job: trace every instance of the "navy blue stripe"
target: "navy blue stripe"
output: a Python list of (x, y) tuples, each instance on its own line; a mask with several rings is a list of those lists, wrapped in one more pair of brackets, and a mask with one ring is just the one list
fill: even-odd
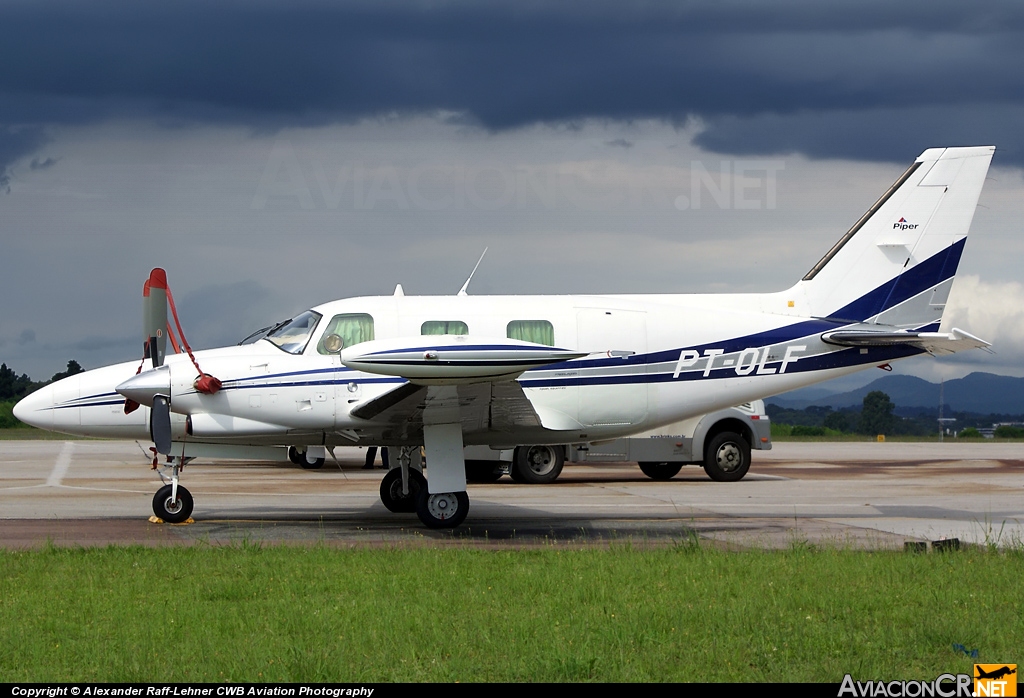
[(98, 406), (104, 406), (123, 405), (125, 401), (123, 397), (118, 400), (85, 404), (63, 404), (55, 406), (52, 409), (56, 410), (61, 409), (78, 408), (82, 408)]
[(430, 361), (418, 360), (379, 359), (373, 360), (362, 360), (361, 363), (386, 366), (442, 366), (507, 367), (512, 368), (524, 366), (547, 365), (551, 363), (539, 358), (525, 359), (512, 359), (501, 361), (467, 360), (434, 360)]
[(405, 348), (404, 347), (374, 352), (369, 356), (399, 352), (415, 352), (433, 350), (448, 350), (465, 351), (469, 350), (478, 351), (499, 351), (513, 350), (517, 352), (539, 352), (562, 351), (568, 351), (570, 350), (554, 347), (546, 348), (532, 347), (526, 347), (518, 345), (454, 345), (444, 346), (433, 345), (429, 346)]
[(907, 300), (955, 275), (966, 241), (965, 237), (949, 247), (939, 252), (898, 276), (881, 285), (849, 304), (832, 313), (830, 317), (853, 322), (862, 321)]
[[(861, 354), (857, 348), (844, 349), (814, 356), (798, 357), (796, 361), (790, 360), (784, 375), (862, 365), (875, 365), (902, 358), (924, 353), (924, 349), (908, 346), (893, 346), (881, 348), (872, 348), (870, 354)], [(524, 387), (552, 387), (676, 382), (698, 380), (711, 380), (742, 377), (735, 372), (735, 367), (714, 368), (706, 378), (701, 370), (680, 373), (678, 377), (673, 377), (673, 372), (609, 376), (576, 377), (556, 379), (519, 379), (520, 384)], [(770, 368), (779, 366), (782, 362), (770, 362), (765, 365)]]

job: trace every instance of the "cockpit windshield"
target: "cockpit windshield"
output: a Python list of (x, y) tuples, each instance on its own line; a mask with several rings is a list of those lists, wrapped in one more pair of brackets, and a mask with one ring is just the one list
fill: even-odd
[(312, 333), (322, 316), (311, 310), (303, 313), (269, 330), (264, 338), (271, 342), (284, 351), (293, 354), (301, 354), (306, 346)]

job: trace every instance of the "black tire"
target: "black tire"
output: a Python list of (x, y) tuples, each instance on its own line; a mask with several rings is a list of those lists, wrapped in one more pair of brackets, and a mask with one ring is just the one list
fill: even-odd
[(465, 460), (466, 478), (468, 482), (477, 483), (493, 483), (498, 481), (503, 475), (500, 463), (496, 461), (480, 460)]
[(309, 457), (309, 451), (307, 450), (304, 454), (300, 454), (299, 461), (299, 465), (306, 470), (317, 470), (322, 468), (325, 462), (325, 457), (317, 458), (310, 460)]
[(297, 465), (301, 465), (304, 458), (303, 454), (300, 454), (295, 446), (288, 446), (288, 455), (289, 459), (293, 464)]
[(560, 446), (535, 445), (516, 447), (514, 459), (510, 473), (515, 481), (533, 484), (545, 484), (555, 481), (562, 471), (564, 464), (564, 449)]
[(388, 471), (382, 480), (380, 487), (380, 497), (382, 502), (388, 510), (397, 513), (411, 513), (416, 511), (419, 492), (427, 489), (426, 480), (418, 470), (409, 469), (409, 495), (403, 495), (401, 468), (397, 467)]
[(156, 517), (167, 523), (182, 523), (189, 519), (193, 511), (194, 501), (188, 490), (180, 485), (177, 489), (177, 503), (171, 503), (172, 485), (165, 485), (156, 492), (153, 499), (153, 510)]
[(516, 465), (515, 460), (513, 460), (508, 473), (511, 479), (516, 483), (521, 484), (525, 482), (522, 477)]
[(716, 435), (708, 444), (705, 450), (704, 469), (711, 479), (721, 482), (733, 482), (741, 480), (748, 472), (751, 462), (751, 451), (749, 443), (740, 435), (733, 432), (723, 432)]
[(425, 486), (419, 493), (416, 510), (418, 517), (425, 526), (432, 529), (455, 528), (465, 520), (469, 509), (469, 498), (466, 492), (458, 492), (430, 494)]
[(673, 478), (682, 468), (682, 463), (662, 462), (641, 462), (637, 464), (645, 475), (654, 480), (664, 481)]

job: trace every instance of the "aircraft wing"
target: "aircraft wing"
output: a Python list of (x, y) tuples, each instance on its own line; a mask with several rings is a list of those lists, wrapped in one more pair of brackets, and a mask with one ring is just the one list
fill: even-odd
[[(456, 386), (463, 434), (486, 430), (509, 432), (524, 428), (541, 426), (541, 420), (519, 383), (515, 381), (466, 383)], [(404, 383), (383, 394), (355, 406), (351, 412), (352, 416), (366, 420), (375, 427), (383, 429), (384, 435), (396, 438), (406, 438), (422, 431), (425, 411), (432, 406), (428, 386)]]
[(919, 348), (935, 356), (946, 355), (969, 349), (980, 348), (988, 350), (990, 343), (954, 327), (950, 333), (907, 331), (891, 331), (864, 329), (852, 329), (839, 330), (823, 333), (821, 337), (824, 342), (841, 346), (864, 347), (912, 346)]
[(407, 382), (352, 408), (350, 415), (368, 421), (367, 430), (380, 429), (383, 438), (407, 439), (422, 432), (425, 412), (431, 413), (430, 424), (461, 422), (463, 434), (483, 431), (512, 432), (544, 426), (544, 422), (515, 378), (528, 369), (560, 363), (585, 356), (589, 353), (511, 339), (447, 335), (437, 335), (368, 341), (343, 350), (340, 359), (345, 366), (355, 370), (401, 378)]

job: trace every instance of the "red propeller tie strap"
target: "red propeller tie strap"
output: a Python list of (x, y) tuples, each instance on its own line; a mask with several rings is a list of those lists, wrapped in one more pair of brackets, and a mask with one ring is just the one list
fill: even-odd
[[(171, 310), (177, 332), (182, 344), (199, 375), (194, 384), (195, 389), (199, 392), (206, 394), (214, 394), (219, 391), (222, 386), (221, 381), (215, 377), (204, 373), (200, 367), (188, 343), (182, 328), (176, 309), (171, 290), (169, 285), (165, 287), (168, 304)], [(176, 350), (180, 352), (180, 350), (172, 340), (172, 345)]]

